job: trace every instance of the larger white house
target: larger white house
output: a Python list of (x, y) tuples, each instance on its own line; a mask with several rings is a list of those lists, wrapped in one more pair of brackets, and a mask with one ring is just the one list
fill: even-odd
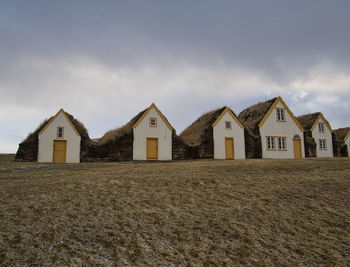
[(38, 135), (38, 162), (70, 163), (80, 163), (80, 154), (81, 136), (64, 110), (60, 109), (48, 122), (41, 130)]
[(156, 106), (153, 102), (137, 121), (133, 126), (133, 160), (172, 160), (172, 134), (174, 130), (168, 121)]
[(315, 142), (316, 146), (316, 157), (333, 157), (333, 149), (332, 134), (333, 130), (328, 122), (324, 117), (322, 113), (316, 112), (317, 113), (308, 114), (300, 116), (297, 118), (305, 130), (305, 131), (310, 133)]
[(239, 115), (239, 119), (242, 120), (249, 129), (252, 134), (260, 137), (261, 143), (261, 158), (278, 158), (282, 159), (295, 158), (304, 158), (305, 156), (303, 136), (304, 129), (295, 117), (281, 97), (277, 97), (255, 105), (242, 111)]

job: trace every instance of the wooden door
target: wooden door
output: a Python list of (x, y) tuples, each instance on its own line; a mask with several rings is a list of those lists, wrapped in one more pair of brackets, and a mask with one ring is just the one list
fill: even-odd
[(225, 138), (225, 147), (226, 159), (234, 159), (234, 145), (233, 138)]
[(299, 159), (302, 158), (301, 145), (301, 140), (299, 139), (293, 139), (294, 156), (295, 159)]
[(157, 160), (158, 158), (158, 138), (147, 138), (146, 151), (147, 156), (147, 160)]
[(54, 140), (53, 149), (53, 162), (56, 163), (65, 163), (66, 161), (66, 140)]

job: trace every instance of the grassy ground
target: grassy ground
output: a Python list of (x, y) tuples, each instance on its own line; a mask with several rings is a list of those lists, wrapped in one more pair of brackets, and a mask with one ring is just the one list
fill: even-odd
[[(183, 265), (233, 265), (237, 266), (282, 265), (302, 266), (309, 265), (348, 265), (350, 260), (350, 160), (346, 158), (318, 160), (257, 160), (235, 161), (194, 161), (163, 163), (110, 163), (63, 165), (54, 168), (36, 169), (40, 165), (35, 163), (12, 163), (12, 156), (0, 156), (0, 265), (133, 265), (152, 265), (156, 266)], [(16, 168), (12, 173), (5, 170), (9, 168)]]

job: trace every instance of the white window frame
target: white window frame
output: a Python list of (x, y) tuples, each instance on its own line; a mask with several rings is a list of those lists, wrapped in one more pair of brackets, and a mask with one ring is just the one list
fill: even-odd
[[(64, 127), (62, 126), (58, 126), (57, 129), (56, 137), (59, 139), (65, 138), (64, 137)], [(60, 134), (59, 130), (62, 129), (62, 133), (61, 131), (62, 136), (59, 136), (59, 132)]]
[(325, 123), (322, 122), (318, 123), (319, 128), (319, 132), (322, 133), (324, 133), (324, 124)]
[(281, 108), (277, 108), (276, 111), (276, 115), (277, 121), (281, 122), (285, 122), (286, 121), (285, 118), (285, 109)]
[(278, 142), (278, 150), (281, 151), (287, 151), (287, 137), (279, 136), (278, 138), (277, 136)]
[(327, 150), (327, 142), (326, 141), (328, 140), (324, 139), (319, 139), (319, 149), (322, 150)]
[[(225, 129), (232, 129), (232, 122), (230, 121), (225, 121)], [(229, 127), (227, 127), (227, 123), (229, 123)]]
[(266, 136), (266, 149), (272, 151), (276, 150), (275, 141), (275, 137), (271, 136)]
[[(150, 117), (149, 120), (149, 126), (152, 127), (157, 127), (157, 118), (155, 117)], [(153, 126), (152, 121), (153, 119), (155, 123)]]

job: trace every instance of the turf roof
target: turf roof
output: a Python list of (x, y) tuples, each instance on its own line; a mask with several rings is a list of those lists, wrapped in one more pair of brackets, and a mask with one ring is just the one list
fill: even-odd
[[(199, 145), (208, 138), (208, 134), (207, 133), (212, 130), (212, 125), (221, 114), (226, 108), (227, 107), (222, 107), (217, 109), (216, 109), (203, 114), (180, 134), (180, 137), (188, 144), (193, 146), (198, 145)], [(230, 110), (236, 117), (235, 113)]]
[(343, 127), (345, 128), (340, 128), (333, 131), (343, 142), (346, 136), (350, 130), (350, 127)]
[(277, 97), (271, 99), (264, 102), (260, 102), (254, 105), (243, 110), (238, 116), (238, 117), (244, 124), (247, 128), (257, 134), (260, 132), (255, 130), (258, 130), (258, 126), (260, 122), (261, 122), (265, 115), (269, 110), (274, 103), (276, 101)]
[(302, 115), (298, 117), (297, 118), (297, 119), (303, 127), (306, 130), (310, 130), (316, 121), (319, 116), (321, 115), (324, 118), (322, 118), (326, 124), (330, 125), (329, 123), (324, 117), (321, 112), (316, 112), (314, 113)]

